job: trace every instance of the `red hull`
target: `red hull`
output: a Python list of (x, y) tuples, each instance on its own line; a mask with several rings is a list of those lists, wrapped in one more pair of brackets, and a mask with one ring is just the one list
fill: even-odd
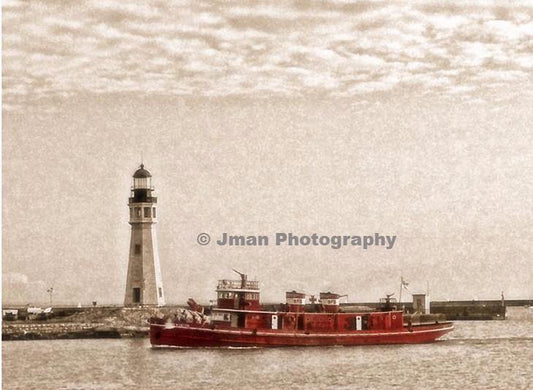
[(433, 342), (440, 337), (453, 330), (453, 323), (447, 323), (413, 326), (410, 331), (406, 328), (391, 330), (357, 331), (341, 333), (320, 333), (288, 332), (281, 330), (266, 330), (256, 331), (244, 329), (227, 329), (219, 328), (215, 329), (185, 324), (168, 325), (151, 323), (150, 338), (152, 346), (211, 347), (271, 347), (294, 346), (327, 346), (340, 345), (344, 346), (361, 345), (392, 344), (423, 343)]

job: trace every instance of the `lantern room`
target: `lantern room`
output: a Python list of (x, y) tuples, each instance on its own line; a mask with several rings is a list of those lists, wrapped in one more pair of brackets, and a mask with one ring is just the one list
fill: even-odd
[(151, 178), (152, 176), (148, 170), (144, 169), (144, 164), (141, 164), (139, 169), (134, 173), (133, 178), (134, 179), (133, 184), (133, 190), (140, 189), (152, 189), (151, 182)]
[(134, 173), (133, 178), (133, 184), (131, 188), (132, 194), (130, 202), (140, 203), (138, 202), (151, 202), (156, 203), (156, 198), (151, 196), (154, 189), (152, 186), (151, 180), (152, 176), (148, 170), (144, 169), (144, 165), (142, 163), (138, 170)]

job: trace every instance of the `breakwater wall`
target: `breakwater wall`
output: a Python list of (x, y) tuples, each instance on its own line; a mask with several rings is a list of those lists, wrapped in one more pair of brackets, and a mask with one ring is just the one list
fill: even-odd
[[(430, 313), (444, 315), (446, 319), (455, 321), (466, 320), (501, 320), (505, 319), (507, 306), (525, 306), (532, 301), (526, 300), (505, 301), (499, 300), (477, 300), (473, 301), (432, 301), (430, 304)], [(367, 302), (365, 303), (351, 303), (341, 304), (341, 308), (347, 309), (351, 307), (360, 308), (368, 308), (374, 310), (381, 306), (375, 302)], [(398, 302), (393, 304), (397, 309), (403, 308), (407, 314), (414, 314), (414, 311), (412, 302), (402, 302), (401, 306)]]
[(463, 320), (503, 320), (506, 316), (506, 306), (504, 302), (500, 301), (466, 301), (444, 302), (434, 301), (436, 302), (431, 302), (430, 309), (432, 313), (440, 313), (445, 315), (447, 319), (456, 321)]
[(148, 319), (153, 316), (162, 316), (176, 309), (172, 307), (166, 308), (130, 308), (108, 307), (76, 309), (69, 315), (61, 315), (44, 320), (17, 319), (10, 321), (2, 321), (2, 340), (70, 339), (79, 338), (111, 338), (134, 337), (144, 337), (148, 335), (149, 331)]
[(18, 323), (6, 324), (4, 323), (2, 327), (2, 340), (6, 341), (13, 340), (32, 340), (55, 339), (99, 338), (118, 338), (122, 337), (122, 333), (126, 333), (126, 330), (107, 326), (102, 323)]

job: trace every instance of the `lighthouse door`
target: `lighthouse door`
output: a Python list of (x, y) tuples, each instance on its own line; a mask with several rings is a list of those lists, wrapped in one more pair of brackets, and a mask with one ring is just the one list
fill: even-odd
[(141, 289), (139, 288), (133, 288), (133, 303), (140, 303), (141, 297)]

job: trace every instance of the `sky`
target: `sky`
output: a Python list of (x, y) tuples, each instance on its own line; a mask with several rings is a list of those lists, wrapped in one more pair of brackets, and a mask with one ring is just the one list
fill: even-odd
[[(533, 2), (487, 1), (260, 1), (90, 1), (69, 3), (10, 0), (3, 3), (3, 117), (3, 191), (2, 302), (46, 304), (51, 286), (56, 304), (121, 303), (124, 297), (130, 233), (127, 202), (132, 175), (142, 160), (152, 174), (159, 207), (157, 230), (165, 294), (168, 303), (183, 303), (191, 296), (204, 303), (215, 297), (216, 280), (233, 277), (232, 267), (260, 280), (264, 301), (283, 301), (285, 292), (295, 289), (311, 294), (329, 290), (348, 295), (350, 301), (376, 301), (386, 293), (399, 293), (401, 275), (410, 283), (403, 296), (429, 289), (433, 299), (498, 299), (502, 290), (507, 298), (533, 298), (533, 131)], [(223, 233), (274, 236), (277, 231), (302, 235), (397, 235), (394, 248), (266, 247), (222, 247), (213, 243)], [(204, 247), (197, 244), (198, 233), (208, 232), (214, 241)]]

